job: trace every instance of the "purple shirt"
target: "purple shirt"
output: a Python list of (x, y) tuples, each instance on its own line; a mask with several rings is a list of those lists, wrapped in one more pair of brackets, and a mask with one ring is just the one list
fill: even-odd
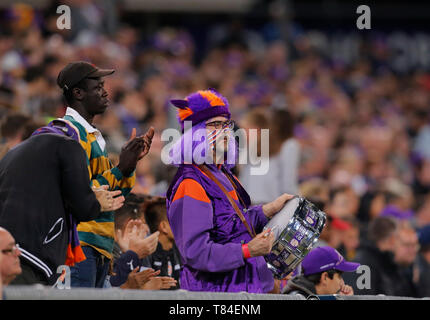
[[(181, 254), (184, 266), (181, 271), (180, 282), (181, 289), (193, 291), (208, 291), (266, 293), (272, 290), (274, 285), (273, 275), (267, 267), (265, 260), (262, 256), (244, 259), (241, 246), (252, 239), (247, 230), (221, 189), (211, 180), (196, 165), (181, 165), (167, 193), (167, 209), (169, 222), (174, 235), (176, 244)], [(232, 196), (250, 226), (253, 226), (257, 234), (261, 232), (268, 220), (263, 213), (261, 206), (250, 207), (246, 210), (239, 200), (232, 185), (223, 172), (214, 165), (209, 165), (208, 168)], [(248, 208), (250, 202), (249, 196), (231, 172), (225, 169), (236, 184), (236, 189)]]

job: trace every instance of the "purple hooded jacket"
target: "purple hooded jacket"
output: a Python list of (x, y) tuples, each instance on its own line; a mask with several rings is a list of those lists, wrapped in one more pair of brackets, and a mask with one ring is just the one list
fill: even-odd
[[(241, 247), (243, 243), (248, 243), (252, 238), (222, 191), (209, 177), (195, 165), (191, 164), (180, 165), (167, 193), (167, 205), (168, 219), (184, 264), (180, 278), (180, 288), (192, 291), (204, 291), (266, 293), (272, 290), (274, 286), (273, 275), (267, 267), (264, 257), (260, 256), (244, 259)], [(224, 186), (236, 202), (248, 223), (253, 226), (257, 234), (261, 232), (268, 220), (263, 213), (261, 205), (250, 207), (250, 198), (235, 176), (225, 166), (207, 165), (209, 169)], [(244, 207), (238, 199), (238, 195), (224, 172), (229, 175), (234, 182), (238, 192), (248, 209)]]

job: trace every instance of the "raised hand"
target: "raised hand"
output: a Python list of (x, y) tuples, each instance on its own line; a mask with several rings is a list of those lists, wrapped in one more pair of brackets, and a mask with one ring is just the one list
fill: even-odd
[(149, 151), (154, 133), (155, 132), (153, 126), (143, 135), (136, 138), (136, 130), (137, 129), (133, 128), (131, 135), (129, 139), (122, 148), (119, 159), (118, 167), (123, 174), (124, 175), (129, 176), (136, 166), (138, 161), (144, 157)]
[(146, 154), (148, 154), (150, 147), (152, 143), (152, 139), (154, 135), (155, 131), (153, 127), (149, 127), (151, 128), (145, 133), (145, 135), (138, 137), (143, 139), (144, 143), (143, 149), (138, 158), (138, 160), (142, 159)]
[(145, 238), (146, 234), (143, 227), (135, 226), (132, 231), (129, 237), (130, 241), (129, 242), (129, 250), (136, 252), (139, 258), (143, 258), (155, 252), (158, 244), (159, 231), (156, 232), (149, 236)]
[(139, 220), (130, 220), (126, 225), (124, 232), (122, 230), (118, 230), (119, 235), (118, 236), (117, 242), (120, 247), (122, 252), (130, 250), (134, 251), (138, 255), (140, 259), (147, 256), (151, 254), (156, 250), (158, 243), (158, 239), (159, 233), (158, 231), (146, 238), (148, 231), (148, 227)]

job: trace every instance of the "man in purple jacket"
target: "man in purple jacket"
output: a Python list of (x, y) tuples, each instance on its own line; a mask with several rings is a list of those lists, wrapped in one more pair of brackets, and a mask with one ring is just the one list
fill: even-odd
[[(266, 293), (278, 291), (271, 272), (267, 267), (264, 256), (270, 252), (274, 239), (270, 230), (262, 230), (270, 218), (276, 214), (292, 196), (284, 194), (269, 204), (250, 207), (251, 202), (248, 194), (230, 170), (234, 165), (237, 149), (231, 131), (233, 126), (227, 100), (213, 89), (199, 91), (190, 95), (184, 100), (171, 100), (172, 104), (179, 109), (178, 118), (184, 133), (181, 138), (173, 147), (171, 154), (181, 157), (173, 163), (179, 167), (167, 193), (167, 201), (168, 219), (184, 264), (180, 278), (180, 288), (195, 291), (208, 291)], [(241, 218), (237, 211), (243, 213)]]

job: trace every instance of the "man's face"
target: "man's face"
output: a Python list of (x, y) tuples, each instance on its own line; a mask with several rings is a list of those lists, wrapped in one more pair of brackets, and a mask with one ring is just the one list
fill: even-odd
[(109, 100), (108, 99), (108, 94), (104, 87), (104, 80), (101, 78), (86, 78), (86, 86), (85, 95), (82, 102), (86, 109), (89, 114), (94, 116), (95, 115), (104, 113), (108, 105)]
[[(206, 128), (208, 139), (209, 144), (214, 146), (214, 152), (218, 152), (218, 153), (222, 154), (227, 151), (228, 144), (229, 140), (229, 136), (228, 131), (225, 133), (221, 132), (223, 131), (222, 125), (228, 121), (228, 118), (221, 116), (217, 116), (206, 121)], [(213, 144), (210, 142), (213, 141)]]
[(396, 243), (395, 250), (395, 260), (399, 265), (406, 266), (410, 265), (414, 262), (418, 252), (419, 248), (418, 238), (414, 230), (400, 230)]
[(346, 190), (336, 193), (331, 204), (330, 208), (330, 212), (336, 217), (341, 218), (345, 218), (352, 217), (356, 214), (359, 204), (358, 198), (354, 192), (350, 189), (346, 189)]
[(9, 232), (3, 229), (0, 229), (0, 249), (2, 252), (2, 262), (0, 266), (0, 270), (2, 278), (3, 284), (7, 285), (18, 275), (22, 272), (19, 259), (20, 253), (19, 249), (16, 246), (15, 240)]
[(355, 227), (349, 228), (351, 229), (345, 230), (342, 234), (342, 241), (344, 245), (347, 250), (353, 250), (357, 249), (360, 243), (359, 236), (359, 229)]
[(344, 281), (340, 273), (335, 273), (332, 280), (328, 276), (327, 279), (327, 289), (328, 293), (326, 294), (335, 294), (339, 293), (341, 289), (344, 284)]
[(334, 274), (332, 279), (331, 280), (327, 272), (324, 272), (321, 276), (320, 284), (318, 286), (318, 290), (317, 294), (323, 295), (327, 295), (338, 294), (343, 286), (344, 285), (344, 281), (341, 274), (337, 272)]

